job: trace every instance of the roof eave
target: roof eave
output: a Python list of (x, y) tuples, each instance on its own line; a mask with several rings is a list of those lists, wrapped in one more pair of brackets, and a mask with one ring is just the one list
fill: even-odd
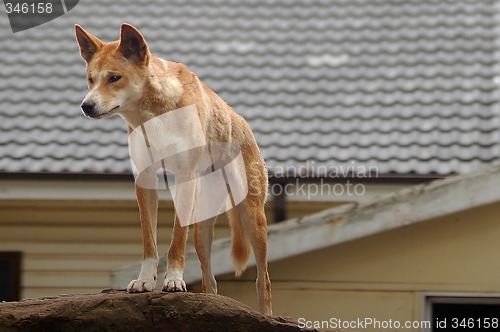
[[(336, 177), (322, 176), (309, 176), (305, 177), (287, 176), (270, 176), (269, 181), (273, 183), (286, 183), (298, 180), (302, 182), (318, 182), (341, 183), (348, 180), (354, 183), (404, 183), (413, 184), (422, 183), (444, 178), (448, 177), (451, 175), (435, 174), (381, 174), (375, 177), (367, 177), (345, 176)], [(101, 181), (133, 181), (133, 174), (127, 172), (119, 173), (74, 172), (0, 172), (0, 180), (52, 180), (56, 181), (73, 180), (79, 180), (86, 181), (90, 180)]]

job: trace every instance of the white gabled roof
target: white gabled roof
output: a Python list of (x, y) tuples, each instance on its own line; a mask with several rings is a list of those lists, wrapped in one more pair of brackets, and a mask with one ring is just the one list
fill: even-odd
[[(423, 184), (400, 190), (365, 203), (344, 205), (310, 215), (281, 222), (269, 226), (268, 258), (270, 262), (312, 251), (404, 226), (414, 224), (441, 216), (500, 201), (500, 165), (476, 172)], [(233, 268), (231, 257), (231, 238), (225, 238), (214, 241), (212, 252), (212, 271), (217, 275), (232, 272)], [(115, 270), (113, 277), (113, 287), (124, 287), (131, 280), (137, 277), (140, 269), (140, 262)], [(185, 282), (190, 283), (199, 281), (201, 277), (198, 260), (194, 248), (189, 248), (186, 255)], [(161, 261), (161, 265), (165, 266), (166, 262), (164, 256)], [(254, 265), (253, 256), (248, 265)]]

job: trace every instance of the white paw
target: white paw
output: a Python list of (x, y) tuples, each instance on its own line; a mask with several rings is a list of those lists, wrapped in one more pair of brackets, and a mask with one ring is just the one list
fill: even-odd
[(185, 282), (181, 279), (169, 280), (165, 279), (164, 283), (163, 288), (162, 290), (168, 292), (186, 292), (187, 288)]
[(155, 287), (156, 283), (156, 281), (154, 280), (136, 279), (138, 280), (132, 280), (129, 284), (127, 288), (127, 292), (130, 293), (152, 292)]

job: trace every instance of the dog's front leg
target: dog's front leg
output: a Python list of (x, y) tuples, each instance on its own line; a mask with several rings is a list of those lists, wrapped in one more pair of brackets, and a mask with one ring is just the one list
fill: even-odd
[(143, 252), (143, 260), (140, 273), (137, 280), (132, 280), (127, 288), (128, 293), (139, 292), (146, 292), (151, 291), (156, 287), (158, 260), (157, 239), (156, 233), (157, 225), (158, 198), (156, 189), (145, 189), (136, 183), (136, 194), (139, 207), (141, 227), (142, 228)]
[(193, 171), (189, 172), (179, 172), (176, 174), (175, 195), (174, 202), (176, 213), (174, 224), (171, 244), (167, 256), (167, 270), (163, 286), (164, 291), (172, 292), (187, 291), (186, 285), (183, 279), (184, 264), (185, 258), (185, 251), (189, 224), (194, 223), (194, 204), (197, 180)]
[(181, 226), (178, 216), (176, 215), (174, 222), (172, 238), (171, 244), (167, 256), (167, 269), (162, 290), (169, 292), (180, 292), (187, 291), (186, 285), (183, 279), (183, 275), (185, 259), (185, 252), (188, 230), (188, 226)]

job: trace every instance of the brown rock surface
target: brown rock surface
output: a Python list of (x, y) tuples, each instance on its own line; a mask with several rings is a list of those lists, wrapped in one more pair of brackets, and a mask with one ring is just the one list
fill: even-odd
[(256, 312), (245, 305), (230, 298), (218, 295), (194, 293), (170, 293), (156, 292), (136, 294), (128, 294), (122, 290), (107, 290), (100, 294), (82, 295), (65, 295), (49, 298), (24, 300), (19, 302), (0, 303), (0, 332), (21, 331), (25, 332), (92, 331), (146, 331), (150, 332), (157, 331), (228, 331), (248, 332), (310, 331), (314, 330), (301, 330), (296, 322), (289, 318), (277, 317), (270, 317)]

